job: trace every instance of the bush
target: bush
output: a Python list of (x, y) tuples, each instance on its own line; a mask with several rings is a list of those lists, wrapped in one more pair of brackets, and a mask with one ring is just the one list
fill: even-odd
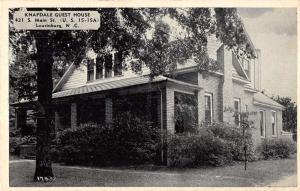
[(290, 157), (290, 155), (295, 153), (296, 151), (296, 147), (295, 143), (290, 140), (286, 139), (265, 139), (258, 148), (258, 150), (263, 158), (264, 159), (269, 159), (286, 158)]
[(226, 124), (214, 123), (201, 128), (196, 133), (191, 135), (187, 134), (176, 134), (168, 137), (168, 151), (169, 161), (171, 166), (177, 166), (181, 167), (186, 166), (196, 166), (203, 165), (220, 166), (225, 165), (230, 163), (234, 160), (239, 161), (244, 160), (244, 143), (246, 143), (247, 153), (247, 160), (252, 161), (257, 159), (252, 139), (251, 132), (246, 131), (244, 140), (242, 128), (231, 127)]
[(9, 140), (9, 152), (12, 154), (19, 155), (20, 153), (20, 147), (21, 145), (32, 144), (36, 144), (36, 137), (32, 136), (25, 136), (23, 137), (10, 137)]
[(53, 160), (67, 164), (92, 165), (102, 166), (105, 165), (119, 165), (137, 163), (153, 162), (156, 156), (157, 148), (159, 141), (159, 134), (156, 128), (150, 123), (142, 120), (127, 113), (123, 115), (118, 116), (111, 125), (83, 124), (78, 129), (74, 130), (69, 129), (62, 131), (54, 142), (54, 145), (52, 149), (52, 156)]
[(206, 131), (202, 131), (202, 134), (188, 135), (174, 135), (169, 137), (168, 146), (168, 152), (169, 162), (170, 166), (175, 166), (179, 167), (192, 166), (208, 165), (215, 166), (222, 166), (231, 163), (233, 158), (230, 150), (230, 146), (224, 139), (216, 137), (213, 134), (210, 130), (206, 129)]
[(233, 159), (237, 161), (241, 161), (245, 160), (244, 148), (246, 147), (247, 161), (252, 161), (257, 160), (257, 158), (251, 132), (250, 133), (248, 128), (245, 132), (245, 138), (243, 135), (243, 129), (241, 128), (237, 128), (233, 126), (229, 126), (228, 124), (217, 123), (213, 123), (206, 128), (208, 128), (213, 132), (214, 136), (219, 137), (225, 140), (229, 143), (230, 147), (233, 157)]

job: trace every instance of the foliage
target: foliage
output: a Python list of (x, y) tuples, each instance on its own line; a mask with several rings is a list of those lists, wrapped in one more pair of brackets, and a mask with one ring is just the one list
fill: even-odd
[[(229, 8), (227, 9), (218, 8), (214, 9), (208, 8), (138, 8), (134, 9), (124, 8), (90, 8), (86, 9), (66, 8), (61, 8), (62, 11), (79, 10), (94, 10), (100, 12), (100, 28), (96, 31), (48, 31), (46, 36), (49, 40), (49, 47), (53, 60), (53, 68), (52, 68), (54, 83), (61, 77), (65, 70), (72, 62), (79, 63), (85, 56), (86, 50), (91, 49), (98, 54), (104, 55), (113, 50), (118, 51), (126, 62), (123, 62), (123, 69), (130, 67), (136, 72), (141, 72), (144, 65), (150, 69), (150, 76), (154, 77), (176, 69), (178, 63), (183, 64), (189, 59), (193, 58), (198, 65), (200, 71), (217, 70), (217, 63), (210, 58), (207, 53), (207, 39), (210, 35), (214, 35), (230, 48), (239, 49), (248, 54), (251, 51), (250, 44), (243, 27), (240, 19), (236, 13), (236, 9)], [(13, 13), (18, 9), (11, 9), (9, 14), (10, 18), (10, 50), (11, 54), (10, 67), (10, 87), (15, 89), (18, 95), (18, 99), (24, 98), (33, 100), (36, 95), (36, 55), (38, 47), (37, 40), (37, 36), (39, 32), (31, 31), (17, 31), (12, 27)], [(181, 33), (176, 35), (171, 25), (167, 22), (168, 18), (177, 23), (177, 29)], [(57, 9), (49, 8), (40, 9), (36, 8), (27, 8), (28, 11), (46, 10), (51, 11)]]
[(247, 148), (247, 160), (249, 161), (256, 160), (256, 157), (252, 140), (251, 134), (247, 132), (244, 139), (241, 129), (237, 129), (236, 127), (231, 127), (227, 125), (223, 124), (214, 123), (201, 128), (197, 133), (193, 134), (176, 134), (169, 137), (168, 144), (168, 154), (170, 158), (170, 164), (173, 166), (194, 166), (205, 165), (220, 166), (228, 164), (235, 160), (237, 161), (244, 160), (244, 140)]
[(232, 162), (232, 155), (230, 151), (230, 145), (223, 139), (214, 136), (212, 132), (208, 131), (203, 131), (203, 134), (185, 135), (178, 135), (176, 134), (169, 137), (168, 146), (168, 154), (170, 166), (184, 167), (185, 166), (198, 166), (202, 165), (221, 166)]
[(254, 145), (251, 132), (249, 132), (248, 128), (245, 132), (245, 137), (243, 136), (243, 132), (242, 128), (237, 128), (234, 126), (229, 126), (227, 123), (226, 125), (221, 123), (213, 123), (207, 126), (208, 129), (213, 132), (214, 136), (219, 137), (227, 141), (230, 145), (233, 157), (233, 159), (237, 161), (241, 161), (245, 159), (244, 151), (244, 147), (246, 143), (247, 155), (247, 159), (248, 161), (252, 161), (257, 159)]
[(281, 96), (274, 97), (273, 95), (272, 99), (276, 101), (285, 107), (283, 111), (282, 111), (283, 129), (283, 130), (288, 131), (293, 133), (293, 137), (294, 141), (297, 141), (297, 106), (295, 102), (294, 103), (290, 97), (279, 97)]
[(153, 162), (155, 159), (157, 150), (159, 134), (156, 127), (155, 129), (150, 122), (143, 121), (127, 113), (114, 120), (113, 124), (109, 125), (85, 124), (81, 125), (78, 129), (73, 130), (69, 129), (62, 131), (54, 142), (55, 144), (52, 149), (52, 159), (58, 161), (68, 164), (93, 165), (101, 166), (106, 165), (119, 165), (135, 163), (135, 164), (149, 162)]
[(283, 158), (287, 158), (292, 154), (296, 153), (296, 147), (295, 143), (288, 139), (265, 139), (261, 144), (258, 149), (264, 160), (265, 159), (272, 159)]
[(21, 145), (32, 144), (36, 144), (36, 137), (34, 136), (26, 136), (24, 137), (10, 137), (9, 140), (9, 152), (13, 154), (18, 155), (20, 154), (20, 147)]

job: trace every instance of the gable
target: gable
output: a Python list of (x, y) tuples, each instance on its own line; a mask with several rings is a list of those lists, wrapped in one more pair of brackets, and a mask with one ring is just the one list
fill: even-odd
[(220, 47), (223, 44), (214, 36), (209, 36), (207, 40), (208, 41), (207, 44), (207, 50), (209, 57), (215, 60), (217, 60), (217, 51)]
[(233, 54), (232, 59), (232, 66), (233, 76), (237, 77), (241, 77), (246, 79), (249, 80), (249, 78), (243, 68), (240, 62), (236, 56), (237, 55)]
[(61, 89), (61, 91), (62, 91), (74, 88), (80, 87), (85, 85), (87, 81), (87, 69), (85, 65), (81, 64), (82, 65), (75, 66), (75, 68), (72, 73), (63, 85)]

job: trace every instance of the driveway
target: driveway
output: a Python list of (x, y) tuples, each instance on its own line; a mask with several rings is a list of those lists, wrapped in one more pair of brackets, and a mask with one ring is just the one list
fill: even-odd
[[(140, 170), (113, 168), (96, 168), (72, 166), (64, 166), (56, 164), (53, 165), (53, 170), (56, 177), (55, 181), (51, 183), (41, 183), (33, 182), (32, 178), (35, 168), (35, 162), (30, 160), (10, 161), (10, 186), (77, 186), (75, 187), (86, 186), (102, 187), (109, 186), (120, 186), (124, 187), (133, 186), (145, 186), (149, 187), (158, 186), (174, 186), (179, 187), (183, 186), (206, 187), (226, 187), (245, 186), (249, 187), (254, 186), (295, 186), (297, 182), (295, 176), (297, 170), (296, 165), (296, 159), (286, 159), (284, 160), (260, 161), (248, 163), (248, 170), (244, 172), (244, 167), (242, 163), (238, 163), (232, 166), (213, 168), (204, 167), (192, 169), (170, 169)], [(292, 176), (294, 178), (288, 178)]]

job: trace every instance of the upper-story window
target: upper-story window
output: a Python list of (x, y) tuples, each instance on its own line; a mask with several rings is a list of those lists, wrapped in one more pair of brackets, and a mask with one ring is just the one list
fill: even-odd
[(94, 60), (88, 60), (87, 67), (87, 80), (90, 81), (94, 80), (94, 70), (95, 72), (94, 68), (94, 64), (95, 66)]
[(115, 53), (107, 55), (103, 56), (99, 56), (99, 54), (96, 59), (89, 60), (88, 62), (87, 69), (87, 80), (90, 81), (101, 79), (109, 78), (122, 75), (122, 55), (118, 53)]
[(242, 58), (242, 62), (244, 70), (249, 71), (249, 69), (250, 61), (248, 59), (244, 58)]

